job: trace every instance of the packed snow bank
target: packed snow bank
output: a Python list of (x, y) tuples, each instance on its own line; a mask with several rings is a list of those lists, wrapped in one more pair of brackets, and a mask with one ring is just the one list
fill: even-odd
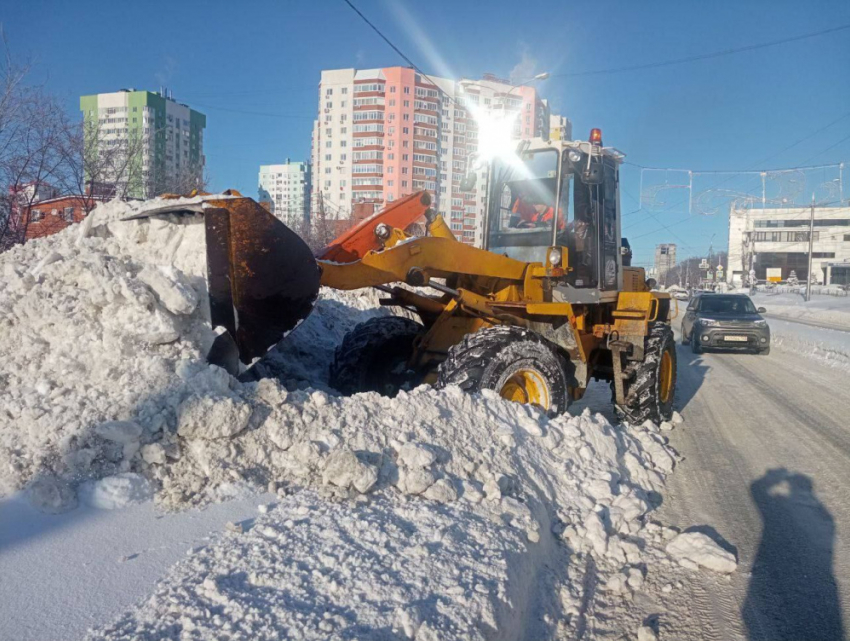
[(803, 294), (787, 293), (776, 294), (766, 293), (758, 293), (750, 297), (757, 306), (762, 306), (766, 308), (768, 315), (773, 314), (806, 321), (819, 322), (850, 330), (850, 296), (834, 296), (823, 294), (813, 294), (812, 299), (806, 302)]
[[(647, 519), (677, 458), (658, 426), (615, 426), (591, 412), (549, 420), (531, 407), (509, 403), (490, 393), (470, 397), (454, 387), (439, 391), (424, 386), (390, 399), (371, 393), (343, 399), (326, 390), (327, 364), (342, 335), (358, 321), (379, 313), (374, 292), (323, 292), (316, 310), (257, 370), (283, 380), (239, 381), (203, 359), (214, 334), (208, 326), (201, 216), (121, 221), (138, 207), (112, 202), (95, 210), (83, 225), (0, 255), (5, 287), (0, 296), (0, 377), (9, 394), (0, 415), (0, 495), (25, 486), (34, 504), (51, 513), (72, 509), (79, 500), (110, 510), (143, 499), (153, 491), (162, 507), (181, 509), (269, 488), (283, 497), (280, 507), (259, 518), (254, 528), (234, 527), (201, 555), (174, 569), (154, 597), (96, 636), (158, 638), (175, 629), (188, 638), (238, 637), (275, 638), (298, 631), (305, 638), (352, 638), (386, 629), (420, 637), (534, 638), (617, 629), (637, 629), (644, 611), (626, 606), (635, 594), (656, 591), (676, 565), (663, 547), (677, 532)], [(174, 615), (174, 595), (181, 594), (184, 615)], [(408, 608), (382, 608), (389, 595)], [(255, 547), (265, 553), (240, 562)]]
[[(0, 415), (0, 498), (43, 477), (42, 489), (52, 490), (49, 510), (75, 504), (67, 495), (81, 481), (135, 471), (180, 457), (178, 438), (213, 423), (229, 435), (245, 426), (250, 410), (240, 399), (236, 383), (223, 371), (207, 365), (203, 359), (215, 335), (209, 327), (205, 272), (204, 228), (200, 214), (126, 221), (122, 219), (165, 202), (123, 203), (118, 201), (98, 206), (82, 224), (0, 254), (0, 388), (5, 390)], [(348, 295), (323, 290), (323, 298), (314, 314), (298, 330), (302, 337), (272, 356), (269, 370), (294, 386), (321, 386), (327, 363), (341, 335), (359, 321), (355, 308), (365, 317), (388, 312), (377, 308), (377, 298), (373, 292)]]
[(231, 439), (193, 439), (185, 442), (180, 460), (154, 469), (164, 501), (173, 504), (203, 500), (234, 483), (270, 484), (282, 501), (250, 524), (225, 530), (217, 541), (175, 568), (161, 583), (152, 597), (92, 637), (98, 639), (156, 639), (178, 629), (191, 638), (206, 638), (223, 629), (222, 638), (370, 638), (382, 630), (407, 638), (458, 638), (483, 639), (547, 638), (584, 629), (590, 639), (596, 616), (615, 629), (635, 629), (646, 612), (629, 606), (635, 594), (658, 592), (677, 572), (663, 546), (678, 533), (647, 519), (675, 459), (656, 426), (617, 427), (591, 412), (548, 420), (533, 409), (488, 395), (473, 398), (454, 387), (441, 391), (423, 387), (390, 399), (371, 393), (343, 399), (315, 391), (287, 392), (274, 381), (246, 384), (245, 397), (261, 419)]

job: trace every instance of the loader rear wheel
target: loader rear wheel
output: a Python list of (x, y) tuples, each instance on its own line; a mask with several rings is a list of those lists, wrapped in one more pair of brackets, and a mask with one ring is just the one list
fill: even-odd
[(626, 383), (624, 407), (614, 404), (619, 418), (634, 424), (640, 424), (648, 419), (657, 423), (672, 418), (677, 372), (677, 356), (674, 335), (669, 325), (662, 323), (651, 324), (645, 346), (643, 362), (630, 363), (627, 367), (634, 373)]
[(458, 344), (450, 348), (447, 359), (439, 366), (437, 388), (453, 384), (470, 393), (479, 392), (486, 389), (494, 391), (507, 400), (537, 405), (552, 417), (567, 410), (569, 399), (568, 388), (575, 385), (569, 361), (544, 339), (532, 331), (517, 327), (503, 325), (483, 329), (468, 335)]
[(395, 396), (406, 384), (412, 387), (419, 384), (420, 378), (406, 368), (413, 351), (414, 340), (425, 330), (422, 325), (408, 318), (392, 316), (384, 316), (371, 319), (358, 325), (344, 337), (343, 342), (336, 348), (334, 361), (331, 366), (329, 384), (340, 392), (347, 395), (363, 392), (377, 392), (387, 396)]

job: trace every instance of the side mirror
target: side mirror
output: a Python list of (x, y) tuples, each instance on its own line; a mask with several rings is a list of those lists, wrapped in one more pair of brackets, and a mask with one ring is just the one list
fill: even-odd
[(757, 310), (757, 311), (759, 314), (766, 313), (767, 310), (763, 307), (759, 307)]
[(465, 192), (471, 191), (475, 188), (477, 177), (475, 173), (469, 173), (461, 180), (460, 185), (460, 191)]
[(602, 162), (591, 159), (590, 165), (582, 171), (581, 176), (582, 182), (589, 185), (598, 185), (603, 183), (604, 179), (603, 166)]

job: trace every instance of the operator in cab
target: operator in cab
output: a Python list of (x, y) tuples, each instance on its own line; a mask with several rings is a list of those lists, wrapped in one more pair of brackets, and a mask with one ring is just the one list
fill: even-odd
[[(510, 227), (519, 228), (538, 228), (550, 226), (554, 216), (554, 208), (545, 202), (545, 197), (536, 197), (531, 193), (526, 192), (520, 194), (515, 201), (511, 210), (513, 214), (510, 223)], [(563, 217), (563, 212), (559, 212), (558, 228), (563, 230), (565, 225)]]

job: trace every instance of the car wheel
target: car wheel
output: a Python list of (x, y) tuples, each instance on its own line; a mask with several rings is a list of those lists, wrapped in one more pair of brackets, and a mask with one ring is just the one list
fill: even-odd
[(698, 332), (692, 330), (690, 337), (690, 343), (691, 351), (695, 354), (702, 354), (702, 348), (698, 340)]

